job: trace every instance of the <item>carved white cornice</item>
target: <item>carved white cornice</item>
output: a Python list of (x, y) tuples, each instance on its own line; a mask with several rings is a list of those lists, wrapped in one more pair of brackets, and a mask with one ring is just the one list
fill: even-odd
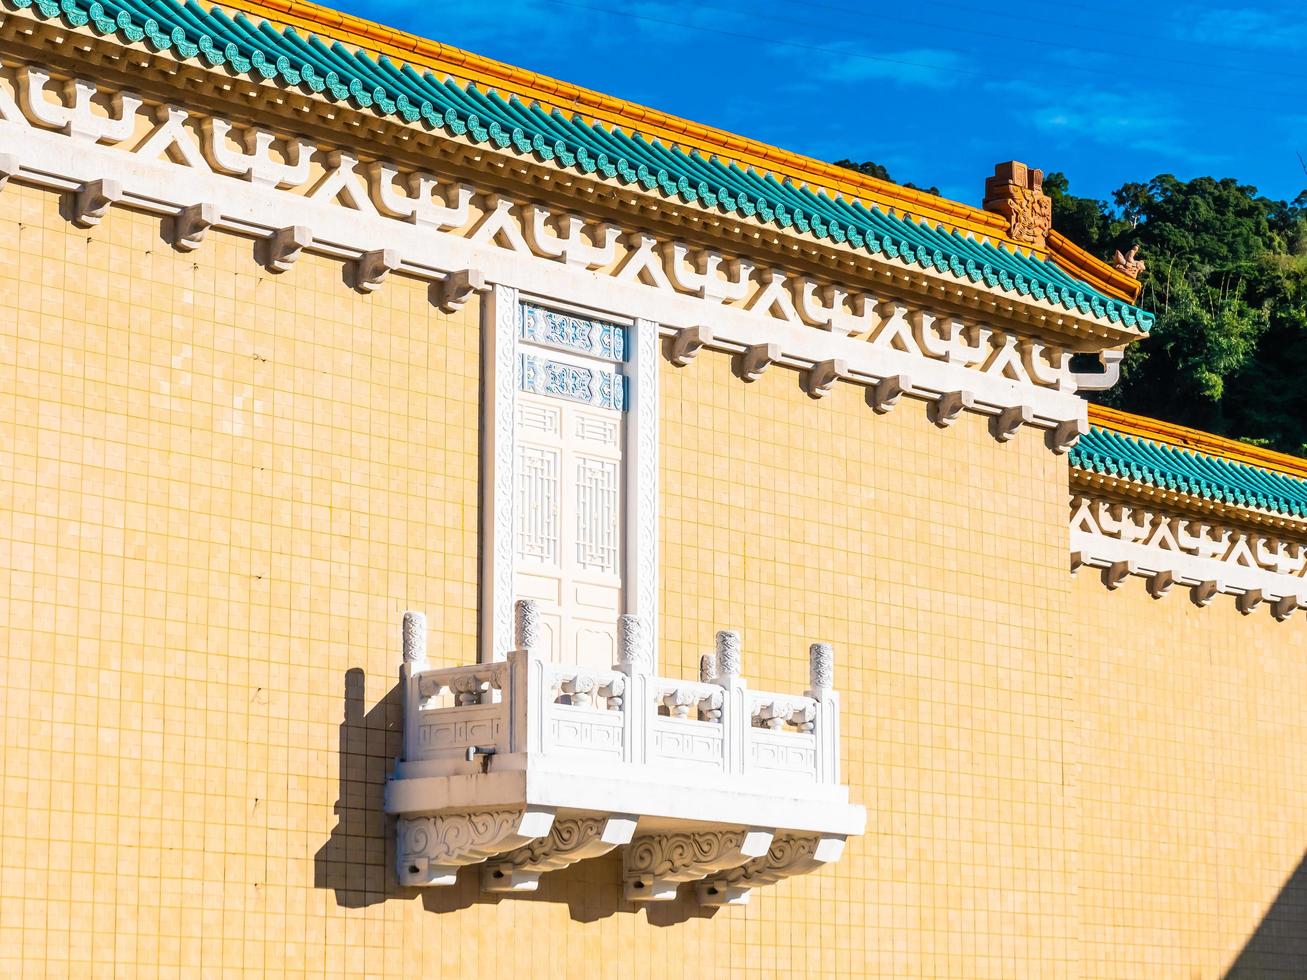
[[(285, 271), (307, 250), (352, 261), (351, 280), (359, 291), (372, 291), (394, 272), (437, 282), (433, 298), (443, 309), (453, 309), (471, 293), (463, 281), (444, 286), (450, 275), (476, 269), (481, 284), (498, 281), (616, 314), (653, 319), (666, 333), (691, 330), (675, 353), (681, 363), (708, 346), (738, 356), (737, 374), (752, 381), (770, 364), (797, 369), (802, 389), (819, 398), (839, 383), (863, 386), (875, 411), (889, 411), (902, 395), (932, 403), (931, 417), (943, 427), (968, 410), (996, 418), (995, 435), (1007, 440), (1023, 425), (1045, 430), (1051, 448), (1064, 450), (1084, 419), (1084, 404), (1072, 396), (1067, 349), (960, 314), (945, 314), (775, 267), (758, 268), (744, 256), (729, 257), (642, 231), (618, 235), (610, 224), (589, 223), (571, 211), (550, 212), (546, 206), (380, 160), (365, 165), (350, 151), (291, 138), (169, 105), (138, 107), (150, 130), (133, 144), (112, 127), (71, 155), (54, 127), (61, 114), (32, 119), (0, 86), (0, 152), (16, 160), (13, 179), (76, 194), (76, 220), (93, 224), (115, 203), (164, 215), (177, 248), (194, 249), (212, 227), (257, 236), (259, 258), (273, 272)], [(32, 71), (10, 80), (21, 89), (33, 79)], [(124, 112), (137, 103), (120, 100)]]
[(1076, 492), (1071, 499), (1070, 540), (1072, 571), (1087, 567), (1098, 569), (1105, 587), (1113, 591), (1122, 587), (1133, 577), (1142, 579), (1150, 595), (1159, 600), (1179, 587), (1187, 589), (1194, 604), (1206, 607), (1219, 593), (1233, 596), (1240, 611), (1248, 614), (1264, 604), (1278, 620), (1286, 620), (1307, 604), (1307, 542), (1281, 536), (1267, 527), (1164, 509), (1149, 501), (1128, 503), (1109, 497)]

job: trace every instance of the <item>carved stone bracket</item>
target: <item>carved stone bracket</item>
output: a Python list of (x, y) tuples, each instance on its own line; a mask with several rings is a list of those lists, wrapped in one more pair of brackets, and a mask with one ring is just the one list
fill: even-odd
[(72, 202), (72, 222), (83, 229), (97, 226), (113, 204), (122, 198), (122, 189), (118, 181), (110, 179), (98, 179), (86, 182), (74, 192)]
[(737, 867), (752, 858), (765, 855), (773, 840), (773, 832), (757, 829), (744, 830), (689, 832), (654, 835), (637, 838), (624, 851), (624, 893), (629, 901), (674, 901), (679, 883), (701, 879), (714, 873)]
[(478, 269), (464, 269), (449, 273), (446, 278), (433, 284), (432, 288), (435, 305), (443, 312), (451, 314), (459, 311), (471, 298), (474, 294), (486, 292), (491, 288), (485, 277)]
[(839, 860), (844, 848), (845, 838), (833, 836), (777, 834), (766, 854), (723, 873), (711, 876), (697, 883), (695, 889), (700, 904), (710, 906), (735, 905), (747, 904), (751, 889), (775, 883), (789, 877), (807, 873)]
[(670, 343), (669, 358), (671, 363), (679, 367), (687, 366), (705, 346), (711, 345), (714, 335), (708, 326), (697, 326), (679, 330), (672, 338)]
[(176, 250), (183, 252), (189, 252), (199, 248), (208, 230), (220, 220), (221, 214), (217, 204), (202, 203), (188, 206), (180, 210), (173, 220), (171, 243)]
[(636, 827), (637, 817), (629, 815), (577, 816), (556, 817), (547, 835), (488, 862), (482, 868), (482, 886), (484, 890), (496, 892), (535, 891), (541, 874), (561, 869), (581, 861), (601, 856), (616, 847), (630, 842)]
[(552, 810), (528, 807), (497, 809), (402, 818), (398, 822), (398, 842), (397, 869), (400, 886), (453, 886), (459, 867), (477, 863), (523, 846), (549, 833), (554, 819)]

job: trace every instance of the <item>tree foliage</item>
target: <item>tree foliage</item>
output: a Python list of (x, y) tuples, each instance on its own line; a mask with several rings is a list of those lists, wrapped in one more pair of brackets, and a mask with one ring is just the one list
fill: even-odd
[(1051, 173), (1043, 184), (1053, 203), (1054, 228), (1104, 260), (1135, 245), (1147, 265), (1140, 305), (1158, 315), (1148, 339), (1131, 346), (1123, 366), (1122, 383), (1101, 398), (1128, 410), (1202, 428), (1289, 452), (1307, 454), (1307, 191), (1291, 203), (1261, 197), (1255, 188), (1230, 178), (1199, 177), (1186, 182), (1166, 173), (1144, 183), (1125, 183), (1108, 202), (1071, 195), (1065, 174)]
[[(842, 159), (834, 162), (835, 166), (855, 171), (861, 174), (889, 182), (895, 182), (885, 166), (871, 161), (856, 162), (848, 159)], [(939, 195), (939, 189), (935, 186), (925, 187), (909, 182), (899, 182), (902, 186), (932, 194)]]

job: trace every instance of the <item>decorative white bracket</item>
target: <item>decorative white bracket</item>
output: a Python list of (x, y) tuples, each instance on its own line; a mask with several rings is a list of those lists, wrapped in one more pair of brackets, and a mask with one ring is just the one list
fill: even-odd
[(1019, 405), (1006, 408), (991, 419), (991, 431), (995, 439), (1000, 442), (1008, 442), (1012, 440), (1023, 425), (1029, 425), (1034, 421), (1035, 413), (1031, 406)]
[(313, 242), (312, 230), (304, 226), (297, 225), (281, 229), (262, 242), (264, 263), (270, 272), (279, 274), (289, 270), (308, 246)]
[(739, 375), (745, 382), (753, 382), (758, 380), (770, 365), (778, 362), (782, 355), (780, 344), (767, 343), (748, 346), (740, 355), (740, 362)]
[(18, 173), (21, 167), (15, 154), (8, 153), (0, 153), (0, 189), (3, 189), (7, 184), (10, 178)]
[(1079, 418), (1061, 422), (1047, 430), (1045, 438), (1046, 444), (1051, 451), (1058, 455), (1062, 455), (1068, 452), (1089, 429), (1087, 418)]
[(868, 403), (877, 414), (884, 415), (891, 411), (899, 402), (903, 395), (910, 393), (912, 389), (911, 377), (905, 375), (895, 375), (868, 386), (866, 396)]
[(354, 280), (354, 288), (361, 293), (370, 293), (376, 291), (392, 271), (399, 267), (400, 263), (399, 253), (392, 249), (379, 249), (363, 253), (355, 263)]
[(695, 326), (677, 331), (673, 336), (670, 343), (670, 362), (678, 367), (686, 367), (704, 347), (711, 344), (713, 340), (713, 334), (710, 328), (706, 326)]
[(974, 395), (968, 391), (954, 391), (941, 394), (937, 400), (928, 404), (927, 414), (931, 422), (940, 428), (946, 428), (954, 424), (958, 419), (963, 411), (974, 407)]
[(807, 394), (814, 399), (821, 399), (831, 392), (837, 382), (849, 378), (847, 363), (841, 359), (829, 359), (817, 363), (802, 375), (802, 385)]
[(482, 273), (476, 269), (464, 269), (449, 273), (446, 278), (433, 284), (432, 288), (435, 304), (441, 311), (450, 314), (458, 312), (475, 294), (488, 292), (491, 287)]
[(208, 230), (221, 219), (221, 212), (216, 204), (202, 203), (185, 207), (173, 217), (171, 243), (176, 250), (183, 252), (190, 252), (199, 248)]
[(115, 180), (105, 178), (88, 181), (75, 191), (72, 200), (72, 220), (75, 225), (84, 228), (90, 228), (99, 224), (112, 205), (122, 198), (122, 186)]

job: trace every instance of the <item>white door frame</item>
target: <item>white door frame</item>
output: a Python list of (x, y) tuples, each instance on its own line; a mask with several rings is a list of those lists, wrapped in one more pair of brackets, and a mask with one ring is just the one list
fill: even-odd
[[(483, 296), (482, 323), (481, 567), (480, 572), (481, 623), (479, 661), (501, 660), (513, 646), (513, 615), (515, 571), (515, 493), (517, 360), (519, 307), (524, 298), (516, 287), (497, 284)], [(642, 636), (650, 662), (656, 665), (658, 581), (658, 325), (650, 320), (587, 309), (582, 314), (629, 326), (626, 368), (627, 409), (623, 451), (625, 522), (623, 584), (627, 613), (638, 615), (643, 622)], [(531, 295), (530, 300), (562, 310), (583, 311), (561, 300)]]

